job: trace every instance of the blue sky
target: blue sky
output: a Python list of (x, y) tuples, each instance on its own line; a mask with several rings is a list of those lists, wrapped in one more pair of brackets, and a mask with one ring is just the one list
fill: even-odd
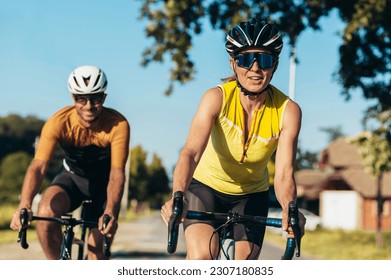
[[(168, 85), (170, 62), (152, 64), (146, 68), (140, 66), (142, 51), (153, 42), (144, 36), (145, 23), (137, 19), (141, 1), (119, 0), (114, 1), (94, 0), (71, 0), (63, 1), (41, 0), (32, 1), (24, 0), (10, 1), (0, 0), (2, 8), (0, 12), (0, 75), (2, 84), (0, 110), (1, 117), (14, 113), (24, 116), (33, 115), (45, 120), (62, 107), (72, 103), (66, 84), (69, 73), (76, 67), (82, 65), (97, 65), (104, 70), (109, 80), (107, 101), (105, 105), (116, 109), (126, 116), (132, 128), (131, 146), (140, 145), (151, 155), (155, 153), (161, 157), (169, 173), (175, 164), (185, 140), (193, 115), (204, 92), (209, 88), (219, 84), (221, 78), (231, 74), (224, 46), (224, 33), (210, 29), (207, 23), (201, 36), (195, 38), (191, 55), (197, 70), (195, 80), (185, 85), (177, 85), (172, 96), (166, 97), (162, 94)], [(331, 76), (337, 70), (339, 38), (336, 34), (344, 26), (335, 18), (322, 20), (322, 32), (305, 31), (299, 38), (297, 49), (299, 64), (296, 69), (295, 101), (302, 107), (303, 121), (299, 144), (303, 149), (318, 152), (327, 145), (327, 135), (320, 131), (321, 127), (342, 127), (343, 132), (353, 136), (362, 130), (361, 121), (364, 110), (370, 104), (358, 94), (347, 103), (340, 94), (341, 88)], [(289, 65), (287, 43), (281, 55), (279, 68), (274, 76), (272, 83), (287, 94), (289, 86)]]

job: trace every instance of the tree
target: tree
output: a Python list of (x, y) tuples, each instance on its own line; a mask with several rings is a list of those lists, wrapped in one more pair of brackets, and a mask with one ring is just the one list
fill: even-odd
[(339, 10), (341, 19), (346, 22), (346, 26), (343, 36), (343, 43), (339, 49), (340, 57), (339, 69), (337, 75), (339, 81), (343, 87), (343, 94), (349, 99), (353, 92), (361, 91), (366, 99), (373, 99), (377, 100), (376, 104), (369, 108), (369, 111), (374, 111), (378, 113), (391, 109), (391, 81), (389, 77), (391, 70), (391, 22), (390, 18), (391, 10), (391, 0), (361, 0), (337, 1), (325, 0), (329, 3), (330, 8), (335, 7)]
[(166, 171), (163, 166), (160, 158), (155, 154), (154, 155), (151, 163), (148, 167), (149, 177), (148, 187), (149, 193), (149, 202), (153, 208), (160, 208), (164, 201), (165, 201), (166, 197), (170, 192), (169, 181)]
[(373, 99), (377, 101), (375, 104), (368, 108), (367, 114), (379, 113), (387, 110), (391, 108), (391, 82), (389, 78), (389, 74), (391, 70), (391, 22), (390, 18), (391, 10), (391, 0), (347, 0), (343, 1), (329, 0), (316, 0), (316, 5), (323, 5), (326, 10), (337, 9), (341, 18), (346, 24), (344, 31), (342, 35), (343, 43), (339, 48), (340, 58), (339, 68), (335, 76), (343, 88), (342, 93), (348, 100), (353, 92), (361, 92), (366, 99)]
[(297, 150), (297, 154), (294, 168), (295, 170), (296, 171), (304, 169), (313, 169), (316, 164), (317, 164), (319, 160), (318, 157), (318, 153), (305, 150), (299, 146)]
[(19, 195), (21, 191), (21, 187), (24, 179), (24, 175), (32, 157), (28, 153), (24, 152), (16, 152), (9, 155), (3, 158), (1, 162), (0, 169), (0, 197), (1, 201), (5, 201), (11, 203), (17, 203), (19, 200)]
[[(40, 133), (45, 121), (33, 116), (22, 117), (21, 115), (11, 114), (0, 118), (0, 145), (2, 148), (0, 151), (0, 160), (7, 155), (17, 152), (23, 151), (32, 156), (34, 155), (36, 146), (38, 143)], [(64, 152), (58, 147), (55, 151), (47, 171), (46, 176), (49, 180), (53, 179), (62, 165), (62, 160), (64, 156)]]
[(328, 142), (331, 142), (338, 139), (339, 138), (345, 135), (345, 133), (343, 133), (342, 128), (341, 126), (337, 126), (335, 127), (321, 127), (320, 129), (321, 131), (326, 133), (328, 138)]
[(141, 146), (135, 146), (131, 151), (130, 175), (129, 178), (129, 187), (128, 198), (129, 200), (134, 199), (141, 201), (147, 200), (148, 194), (148, 169), (146, 161), (147, 153), (143, 150)]
[(386, 172), (391, 171), (391, 148), (390, 141), (388, 140), (390, 132), (387, 123), (391, 121), (391, 110), (378, 115), (377, 118), (381, 125), (376, 129), (372, 131), (368, 131), (361, 133), (350, 141), (358, 145), (358, 150), (363, 160), (363, 163), (366, 171), (376, 178), (377, 186), (377, 246), (382, 247), (382, 233), (381, 218), (383, 210), (383, 199), (381, 190), (383, 175)]
[(194, 78), (195, 65), (191, 58), (190, 53), (193, 37), (201, 34), (204, 22), (208, 18), (213, 28), (226, 32), (230, 26), (251, 17), (261, 17), (273, 20), (288, 39), (291, 55), (295, 59), (295, 48), (298, 37), (305, 29), (310, 28), (320, 30), (319, 21), (321, 17), (328, 16), (332, 10), (337, 10), (342, 21), (346, 23), (344, 31), (341, 35), (343, 42), (339, 49), (340, 57), (340, 65), (335, 77), (341, 84), (343, 88), (342, 93), (348, 100), (353, 92), (361, 91), (365, 98), (378, 100), (376, 104), (368, 110), (384, 111), (391, 107), (391, 82), (389, 75), (391, 68), (391, 39), (390, 35), (391, 25), (391, 0), (346, 0), (342, 1), (334, 0), (267, 0), (263, 1), (249, 0), (190, 0), (186, 1), (170, 0), (144, 0), (141, 10), (141, 18), (147, 20), (146, 36), (154, 40), (153, 44), (144, 51), (142, 65), (146, 66), (153, 61), (161, 62), (166, 58), (171, 60), (173, 64), (170, 83), (165, 93), (172, 94), (174, 82), (185, 83)]
[(37, 118), (33, 116), (22, 117), (15, 114), (11, 114), (5, 117), (0, 117), (0, 146), (2, 147), (0, 151), (0, 159), (6, 155), (18, 151), (24, 151), (31, 155), (35, 154), (34, 153), (34, 146), (35, 138), (39, 135), (43, 125), (44, 121)]
[[(24, 180), (24, 176), (27, 169), (33, 157), (27, 153), (23, 151), (18, 152), (12, 153), (4, 157), (0, 164), (0, 200), (9, 203), (18, 203), (22, 185)], [(50, 185), (50, 181), (46, 176), (42, 184), (42, 190)]]
[(193, 37), (202, 33), (204, 18), (208, 17), (213, 28), (225, 31), (231, 26), (250, 17), (258, 17), (271, 19), (279, 25), (281, 30), (289, 39), (289, 44), (294, 47), (298, 36), (308, 26), (315, 29), (319, 29), (317, 22), (318, 18), (325, 13), (321, 5), (307, 5), (306, 1), (276, 0), (260, 1), (254, 0), (250, 1), (240, 0), (214, 0), (210, 1), (204, 0), (144, 0), (140, 17), (147, 20), (147, 26), (145, 30), (146, 36), (154, 40), (153, 44), (144, 50), (142, 65), (146, 66), (153, 61), (162, 62), (167, 55), (174, 65), (171, 69), (171, 80), (165, 95), (171, 95), (175, 82), (186, 83), (194, 78), (195, 66), (189, 55)]
[(147, 152), (145, 152), (141, 146), (137, 146), (132, 149), (131, 154), (129, 185), (129, 193), (128, 198), (129, 200), (134, 199), (140, 202), (148, 202), (153, 207), (161, 207), (164, 197), (170, 192), (169, 181), (165, 168), (163, 167), (161, 159), (155, 154), (153, 156), (152, 161), (149, 165), (147, 162)]

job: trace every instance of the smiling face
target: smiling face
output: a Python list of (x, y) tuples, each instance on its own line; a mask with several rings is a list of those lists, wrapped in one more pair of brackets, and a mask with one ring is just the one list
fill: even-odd
[(235, 73), (239, 82), (243, 87), (249, 91), (254, 92), (260, 92), (266, 88), (269, 84), (272, 78), (274, 72), (277, 66), (277, 59), (273, 57), (270, 53), (262, 49), (256, 48), (258, 49), (250, 49), (242, 52), (234, 57), (230, 59), (231, 66)]
[(103, 105), (106, 95), (102, 93), (103, 94), (81, 95), (73, 95), (74, 102), (77, 113), (80, 121), (83, 126), (87, 127), (91, 127), (98, 119), (103, 109)]

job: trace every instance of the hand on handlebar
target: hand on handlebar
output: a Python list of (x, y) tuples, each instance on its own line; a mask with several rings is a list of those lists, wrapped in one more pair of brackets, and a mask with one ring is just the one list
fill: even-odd
[[(161, 215), (162, 219), (167, 226), (173, 213), (174, 201), (174, 197), (173, 197), (163, 205), (161, 209)], [(180, 223), (184, 221), (188, 208), (188, 203), (185, 197), (183, 200), (183, 206), (181, 215), (182, 217), (179, 221)]]
[(101, 233), (109, 238), (112, 238), (115, 234), (118, 228), (118, 226), (117, 219), (113, 216), (108, 214), (104, 214), (99, 220), (99, 229)]
[[(31, 210), (31, 209), (24, 208), (20, 208), (13, 214), (12, 219), (10, 225), (10, 227), (12, 230), (19, 231), (24, 228), (28, 227), (31, 223), (33, 214)], [(21, 212), (27, 213), (27, 216), (22, 220), (22, 215), (26, 215)], [(27, 217), (27, 221), (26, 219)]]
[[(283, 211), (282, 216), (282, 230), (287, 232), (288, 233), (287, 237), (290, 238), (294, 238), (295, 236), (293, 228), (289, 225), (288, 209), (287, 211)], [(301, 233), (300, 239), (305, 233), (305, 227), (306, 219), (304, 215), (299, 211), (298, 210), (299, 225)]]
[[(299, 211), (298, 213), (299, 221), (299, 225), (301, 233), (301, 237), (304, 236), (305, 232), (305, 227), (306, 219), (304, 215)], [(290, 225), (289, 227), (283, 228), (287, 233), (287, 237), (290, 238), (294, 238), (295, 236), (294, 231)]]
[(299, 257), (300, 255), (301, 239), (305, 232), (304, 227), (306, 220), (303, 214), (299, 211), (295, 201), (290, 201), (287, 210), (283, 211), (282, 220), (282, 229), (288, 232), (287, 238), (290, 239), (295, 240), (296, 248), (297, 246), (297, 251), (296, 256)]

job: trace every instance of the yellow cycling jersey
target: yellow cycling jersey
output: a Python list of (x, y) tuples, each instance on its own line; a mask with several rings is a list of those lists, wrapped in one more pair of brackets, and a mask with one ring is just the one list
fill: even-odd
[(92, 128), (87, 128), (80, 124), (77, 112), (73, 106), (67, 106), (50, 117), (43, 127), (41, 134), (37, 151), (34, 158), (39, 160), (50, 161), (58, 143), (65, 152), (65, 159), (64, 166), (79, 175), (86, 175), (97, 174), (97, 172), (106, 172), (110, 170), (110, 167), (119, 168), (124, 168), (128, 157), (130, 133), (130, 128), (126, 118), (116, 111), (109, 108), (103, 107), (102, 112), (97, 124)]
[(275, 87), (270, 85), (266, 93), (267, 95), (265, 102), (253, 115), (251, 127), (249, 129), (248, 140), (244, 144), (244, 117), (243, 108), (240, 101), (240, 88), (237, 87), (236, 81), (232, 81), (219, 86), (223, 93), (223, 101), (220, 114), (214, 125), (206, 148), (194, 173), (194, 178), (216, 190), (225, 194), (238, 195), (266, 191), (269, 187), (269, 179), (267, 167), (268, 162), (275, 151), (277, 147), (278, 140), (282, 127), (282, 123), (286, 106), (289, 100), (289, 98)]

